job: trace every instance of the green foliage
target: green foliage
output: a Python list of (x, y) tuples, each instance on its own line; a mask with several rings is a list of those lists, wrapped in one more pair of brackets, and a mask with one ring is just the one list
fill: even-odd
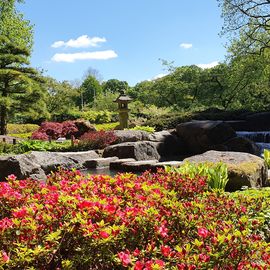
[[(45, 80), (44, 86), (48, 92), (46, 101), (48, 105), (48, 111), (50, 112), (52, 120), (58, 121), (71, 120), (79, 118), (79, 112), (76, 116), (76, 100), (79, 96), (79, 90), (68, 82), (67, 81), (59, 82), (52, 78), (48, 77)], [(75, 114), (73, 117), (73, 113)]]
[(263, 156), (266, 163), (268, 167), (269, 170), (270, 168), (270, 151), (266, 149), (264, 149)]
[(176, 172), (184, 176), (189, 178), (193, 178), (199, 175), (207, 178), (207, 183), (209, 188), (215, 190), (225, 190), (226, 185), (228, 181), (228, 170), (226, 165), (222, 163), (213, 164), (209, 163), (203, 163), (197, 164), (186, 162), (178, 168), (172, 167), (166, 167), (166, 171), (169, 172)]
[(93, 103), (93, 110), (100, 111), (107, 110), (116, 112), (118, 107), (117, 105), (118, 104), (114, 102), (119, 95), (119, 94), (108, 92), (102, 92), (101, 94), (97, 95)]
[(10, 0), (6, 1), (2, 0), (0, 2), (0, 34), (8, 38), (15, 46), (27, 48), (31, 51), (33, 44), (33, 27), (28, 20), (25, 20), (22, 13), (18, 12), (16, 8), (16, 2), (23, 3), (23, 1), (19, 0)]
[(39, 129), (39, 126), (35, 124), (8, 124), (7, 127), (8, 134), (16, 134), (31, 133)]
[(112, 122), (112, 118), (114, 114), (115, 113), (106, 110), (100, 111), (88, 110), (80, 113), (80, 118), (82, 118), (96, 124), (108, 123)]
[(126, 91), (129, 87), (128, 83), (126, 81), (122, 81), (115, 79), (111, 79), (102, 83), (103, 92), (108, 93), (113, 93), (119, 95), (120, 92), (122, 91)]
[(62, 151), (66, 150), (71, 147), (71, 142), (67, 140), (67, 141), (59, 143), (55, 142), (56, 141), (49, 142), (38, 140), (26, 140), (19, 142), (17, 146), (21, 153), (23, 153), (31, 151), (57, 151)]
[(99, 82), (94, 76), (90, 75), (88, 76), (87, 76), (81, 85), (80, 90), (80, 95), (77, 100), (77, 103), (80, 107), (82, 109), (86, 106), (92, 105), (96, 97), (97, 96), (102, 92), (102, 88)]
[(110, 123), (100, 124), (96, 124), (94, 125), (95, 127), (98, 131), (103, 130), (107, 131), (110, 130), (114, 130), (116, 126), (117, 127), (119, 124), (119, 122), (114, 122), (116, 123)]
[(146, 126), (137, 126), (133, 128), (128, 129), (131, 130), (138, 130), (145, 131), (150, 133), (154, 133), (155, 132), (155, 128), (154, 127)]
[(70, 141), (68, 140), (64, 142), (60, 143), (59, 143), (52, 141), (51, 143), (46, 141), (34, 140), (22, 140), (24, 141), (19, 141), (16, 145), (5, 143), (0, 142), (0, 155), (9, 154), (21, 154), (26, 153), (32, 151), (49, 151), (54, 152), (73, 151), (78, 151), (77, 147), (72, 147)]

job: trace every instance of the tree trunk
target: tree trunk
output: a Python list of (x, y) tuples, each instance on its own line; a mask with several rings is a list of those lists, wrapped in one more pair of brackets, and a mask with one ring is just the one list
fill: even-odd
[(1, 111), (0, 122), (0, 134), (2, 135), (6, 135), (7, 133), (7, 109), (5, 105), (2, 105), (0, 111)]
[[(1, 105), (0, 108), (0, 134), (2, 135), (6, 135), (7, 133), (7, 109), (6, 105)], [(2, 97), (7, 97), (8, 91), (7, 92), (8, 82), (5, 82), (4, 89), (2, 91)]]

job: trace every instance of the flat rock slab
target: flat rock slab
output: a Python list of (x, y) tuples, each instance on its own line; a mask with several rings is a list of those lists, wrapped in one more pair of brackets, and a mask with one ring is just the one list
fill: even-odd
[(231, 191), (240, 190), (242, 186), (255, 187), (253, 188), (269, 186), (266, 162), (263, 159), (251, 154), (239, 152), (208, 151), (203, 154), (190, 157), (184, 160), (195, 163), (216, 163), (221, 162), (227, 165), (228, 169), (228, 174), (229, 180), (226, 186), (226, 191)]
[(165, 166), (175, 167), (179, 167), (184, 163), (180, 161), (169, 161), (167, 162), (159, 162), (153, 165), (152, 168), (154, 169), (161, 168), (165, 168)]
[(139, 141), (135, 142), (129, 142), (117, 144), (115, 145), (111, 145), (105, 148), (103, 153), (103, 157), (115, 157), (115, 156), (121, 159), (130, 158), (132, 158), (136, 160), (158, 160), (160, 159), (160, 155), (158, 152), (157, 148), (159, 143), (155, 142), (145, 141)]
[(44, 174), (49, 174), (52, 172), (57, 171), (60, 167), (65, 169), (76, 168), (80, 168), (76, 162), (75, 162), (71, 159), (65, 156), (59, 155), (58, 153), (52, 152), (44, 152), (34, 151), (29, 154), (25, 154), (25, 157), (29, 159), (32, 162), (40, 165), (42, 170), (46, 173)]
[(108, 158), (101, 158), (91, 159), (84, 162), (83, 166), (89, 169), (96, 168), (109, 167), (111, 162), (116, 161), (114, 160), (118, 160), (118, 157), (110, 157)]
[(137, 161), (136, 160), (132, 158), (128, 158), (126, 159), (120, 159), (112, 161), (109, 166), (111, 170), (120, 170), (123, 163), (133, 162)]
[(132, 172), (142, 172), (147, 170), (151, 170), (153, 165), (157, 163), (159, 161), (157, 160), (147, 160), (143, 161), (139, 161), (123, 163), (120, 165), (120, 169), (121, 171)]
[(83, 165), (86, 161), (94, 159), (100, 158), (99, 154), (95, 151), (91, 150), (90, 151), (74, 152), (60, 152), (62, 153), (57, 152), (56, 154), (66, 157), (72, 160), (76, 163)]

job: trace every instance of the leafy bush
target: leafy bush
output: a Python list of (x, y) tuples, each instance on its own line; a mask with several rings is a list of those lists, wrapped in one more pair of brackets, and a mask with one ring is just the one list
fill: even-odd
[(206, 163), (196, 164), (187, 162), (178, 168), (172, 167), (166, 167), (166, 171), (169, 172), (176, 172), (184, 176), (185, 176), (193, 178), (199, 175), (207, 178), (207, 182), (208, 186), (210, 189), (219, 190), (225, 190), (226, 185), (228, 181), (228, 173), (227, 166), (221, 162), (216, 164)]
[(52, 142), (50, 143), (45, 141), (37, 140), (26, 140), (20, 142), (16, 145), (18, 149), (17, 152), (20, 151), (20, 153), (23, 153), (31, 151), (64, 151), (69, 149), (72, 148), (70, 140), (62, 143)]
[(146, 173), (138, 177), (132, 174), (122, 174), (112, 178), (108, 176), (85, 176), (76, 171), (61, 171), (49, 177), (47, 183), (32, 180), (16, 181), (14, 176), (10, 176), (7, 183), (0, 183), (0, 269), (98, 269), (102, 270), (117, 269), (153, 270), (160, 269), (270, 269), (270, 244), (266, 242), (266, 237), (264, 233), (265, 221), (260, 214), (269, 208), (270, 198), (255, 197), (251, 198), (237, 194), (233, 197), (225, 193), (207, 192), (207, 186), (205, 177), (185, 178), (174, 172), (166, 173), (162, 171), (155, 174)]
[(32, 134), (32, 132), (28, 133), (17, 133), (11, 134), (13, 133), (7, 135), (11, 136), (23, 139), (27, 139), (31, 138)]
[(34, 140), (47, 140), (50, 138), (49, 137), (54, 140), (60, 138), (58, 137), (62, 137), (71, 138), (71, 136), (77, 133), (78, 129), (74, 121), (66, 121), (62, 123), (54, 122), (43, 122), (38, 130), (33, 133), (31, 137)]
[(263, 156), (268, 168), (269, 170), (270, 168), (270, 151), (266, 149), (264, 149)]
[(31, 133), (39, 129), (39, 126), (35, 124), (8, 124), (7, 127), (8, 134), (16, 134)]
[[(43, 122), (40, 127), (36, 132), (34, 132), (31, 138), (35, 140), (39, 139), (43, 140), (47, 140), (50, 136), (53, 139), (57, 139), (60, 137), (61, 137), (63, 126), (61, 123), (55, 122)], [(44, 139), (42, 139), (42, 135), (40, 134), (44, 134)]]
[(20, 151), (17, 146), (18, 145), (15, 145), (7, 143), (0, 142), (0, 154), (7, 154), (12, 153), (16, 154), (21, 152)]
[(120, 122), (114, 122), (116, 123), (111, 123), (99, 124), (95, 124), (95, 127), (98, 131), (103, 130), (107, 131), (110, 130), (114, 130), (117, 125), (118, 127), (119, 123)]
[(133, 128), (130, 128), (130, 130), (138, 130), (145, 131), (151, 133), (155, 132), (155, 128), (148, 126), (137, 126)]
[(100, 124), (104, 123), (108, 123), (112, 122), (112, 118), (115, 113), (106, 110), (102, 111), (94, 111), (90, 110), (88, 111), (82, 112), (80, 117), (91, 122), (92, 123)]
[(111, 144), (116, 140), (116, 136), (115, 136), (114, 132), (110, 131), (105, 131), (101, 130), (101, 131), (94, 132), (90, 132), (86, 133), (80, 137), (79, 141), (78, 148), (82, 150), (98, 149), (102, 149)]
[(75, 125), (74, 121), (66, 121), (62, 123), (62, 132), (61, 136), (67, 138), (69, 138), (70, 139), (72, 135), (76, 134), (79, 131), (76, 125)]

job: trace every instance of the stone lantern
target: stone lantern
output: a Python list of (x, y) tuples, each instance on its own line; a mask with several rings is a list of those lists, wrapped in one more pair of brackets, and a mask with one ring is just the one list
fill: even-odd
[(118, 103), (119, 119), (119, 124), (120, 122), (119, 129), (122, 130), (128, 127), (128, 121), (129, 115), (128, 102), (129, 104), (132, 100), (131, 98), (124, 93), (124, 91), (121, 91), (119, 96), (114, 102)]

